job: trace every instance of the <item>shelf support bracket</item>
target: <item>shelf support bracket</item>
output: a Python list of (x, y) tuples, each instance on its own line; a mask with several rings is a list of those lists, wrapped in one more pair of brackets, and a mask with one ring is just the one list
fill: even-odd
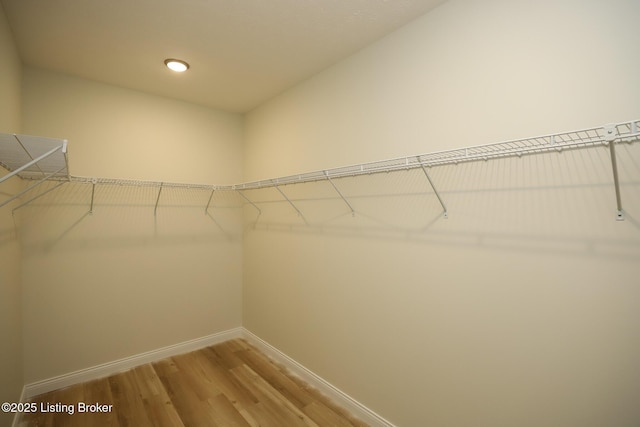
[(1, 203), (0, 202), (0, 207), (2, 207), (23, 195), (42, 184), (43, 183), (53, 176), (65, 169), (66, 166), (54, 172), (48, 174), (41, 179), (36, 182), (18, 193), (12, 196), (8, 199)]
[(623, 221), (625, 218), (624, 212), (622, 208), (621, 196), (619, 182), (617, 163), (617, 159), (615, 149), (615, 140), (618, 136), (616, 125), (604, 125), (605, 135), (605, 139), (608, 141), (612, 166), (617, 207), (616, 218), (617, 221)]
[(355, 216), (355, 211), (351, 204), (349, 202), (341, 192), (332, 180), (329, 175), (327, 171), (324, 171), (324, 174), (329, 182), (351, 211), (352, 216)]
[(215, 191), (215, 189), (212, 189), (210, 196), (208, 200), (208, 202), (205, 209), (205, 215), (209, 214), (208, 213), (208, 210)]
[(445, 204), (442, 199), (431, 178), (427, 170), (425, 165), (418, 159), (418, 160), (423, 171), (427, 179), (435, 194), (443, 209), (443, 215), (446, 220), (448, 217), (448, 212)]
[(295, 205), (286, 195), (279, 187), (278, 185), (275, 185), (275, 188), (284, 198), (294, 209), (307, 225), (308, 225), (308, 223), (306, 219), (302, 213)]
[(157, 210), (161, 194), (163, 188), (163, 184), (161, 181), (159, 191), (157, 197), (157, 198), (154, 209), (154, 216), (158, 215), (157, 214)]
[(93, 178), (91, 182), (92, 182), (92, 186), (91, 201), (90, 207), (89, 214), (93, 214), (94, 201), (96, 182), (97, 184), (97, 179), (95, 178)]
[(262, 215), (260, 214), (262, 213), (260, 208), (253, 202), (244, 195), (240, 190), (236, 189), (236, 191), (241, 197), (255, 208), (258, 212), (258, 216)]
[(67, 177), (70, 182), (71, 180), (71, 176), (69, 168), (69, 164), (67, 150), (68, 152), (67, 147), (68, 141), (66, 140), (64, 140), (62, 148), (62, 152), (64, 156), (65, 163), (67, 171)]

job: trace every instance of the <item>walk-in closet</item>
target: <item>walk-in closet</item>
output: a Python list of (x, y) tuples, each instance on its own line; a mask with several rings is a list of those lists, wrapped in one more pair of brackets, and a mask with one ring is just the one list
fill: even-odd
[(563, 0), (548, 2), (494, 0), (336, 1), (188, 1), (0, 0), (0, 404), (0, 426), (135, 426), (634, 427), (640, 425), (640, 62), (638, 51), (640, 2), (625, 0)]

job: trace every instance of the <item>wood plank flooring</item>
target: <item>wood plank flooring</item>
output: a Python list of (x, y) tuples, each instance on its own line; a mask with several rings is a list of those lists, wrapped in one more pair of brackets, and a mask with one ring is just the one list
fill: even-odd
[[(22, 427), (30, 426), (47, 427), (51, 426), (78, 427), (110, 426), (129, 427), (157, 426), (178, 427), (259, 427), (367, 427), (364, 423), (356, 419), (300, 380), (292, 376), (243, 340), (237, 339), (189, 353), (169, 358), (108, 377), (40, 395), (30, 401), (38, 405), (38, 412), (23, 415), (18, 425)], [(103, 409), (107, 412), (81, 412), (81, 403), (108, 405), (91, 409)], [(50, 412), (42, 412), (42, 408), (49, 408)]]

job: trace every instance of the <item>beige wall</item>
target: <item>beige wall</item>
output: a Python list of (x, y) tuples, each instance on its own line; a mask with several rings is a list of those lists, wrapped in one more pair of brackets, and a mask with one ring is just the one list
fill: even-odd
[[(23, 385), (22, 336), (22, 320), (20, 276), (20, 249), (15, 230), (13, 219), (9, 207), (0, 208), (0, 343), (0, 402), (18, 402)], [(16, 50), (11, 32), (7, 23), (3, 8), (0, 5), (0, 132), (20, 132), (20, 98), (21, 62)], [(16, 177), (0, 184), (0, 201), (18, 191), (20, 183)], [(13, 415), (0, 412), (0, 426), (10, 425)], [(6, 170), (0, 167), (0, 176), (6, 175)]]
[(4, 9), (0, 6), (0, 52), (2, 56), (2, 61), (0, 61), (0, 132), (9, 133), (14, 133), (20, 131), (21, 79), (22, 65), (14, 42), (13, 37), (4, 13)]
[[(67, 184), (21, 210), (21, 234), (23, 254), (25, 381), (29, 383), (236, 327), (241, 325), (241, 225), (239, 201), (228, 195), (216, 194), (208, 216), (204, 213), (210, 192), (192, 189), (163, 189), (156, 217), (154, 212), (158, 188), (97, 185), (93, 215), (88, 214), (92, 188), (85, 184)], [(199, 183), (236, 182), (242, 180), (242, 117), (176, 101), (31, 68), (24, 69), (23, 108), (23, 133), (68, 138), (70, 170), (73, 175)]]
[[(251, 200), (261, 201), (262, 215), (247, 207), (244, 241), (244, 326), (399, 426), (631, 426), (640, 423), (640, 290), (638, 286), (640, 250), (640, 144), (618, 148), (626, 222), (615, 221), (615, 201), (609, 156), (605, 148), (434, 168), (430, 172), (449, 208), (450, 219), (442, 219), (439, 204), (420, 170), (336, 180), (356, 210), (355, 218), (327, 183), (284, 187), (311, 225), (307, 227), (277, 192), (270, 190), (247, 192)], [(640, 34), (634, 18), (640, 14), (640, 3), (626, 1), (452, 1), (250, 113), (246, 118), (245, 178), (252, 180), (380, 159), (575, 129), (640, 118), (640, 58), (633, 54)]]
[(242, 179), (242, 117), (238, 115), (99, 83), (25, 66), (23, 90), (23, 128), (25, 133), (68, 139), (71, 174), (78, 176), (138, 179), (192, 183), (215, 184), (238, 182)]
[[(88, 214), (91, 186), (69, 183), (19, 211), (22, 259), (9, 212), (0, 209), (0, 296), (3, 344), (1, 382), (7, 400), (17, 399), (22, 382), (20, 343), (20, 275), (23, 285), (25, 383), (36, 381), (238, 326), (245, 326), (399, 426), (593, 426), (638, 424), (640, 392), (640, 291), (637, 285), (640, 251), (640, 149), (637, 144), (618, 148), (626, 222), (614, 222), (615, 203), (607, 150), (600, 149), (432, 169), (432, 175), (448, 205), (451, 218), (442, 220), (438, 203), (422, 175), (415, 171), (335, 181), (356, 209), (355, 218), (326, 183), (283, 188), (306, 215), (308, 227), (274, 190), (246, 192), (263, 209), (260, 217), (248, 206), (243, 239), (237, 197), (217, 193), (208, 216), (203, 213), (210, 193), (197, 190), (163, 190), (157, 217), (153, 214), (157, 191), (147, 187), (98, 186), (93, 215)], [(481, 2), (451, 0), (438, 9), (247, 115), (245, 130), (240, 116), (36, 69), (24, 69), (20, 118), (20, 64), (1, 16), (0, 130), (27, 133), (69, 139), (71, 171), (74, 175), (210, 183), (232, 183), (342, 165), (634, 119), (640, 115), (640, 59), (636, 54), (638, 4), (625, 0), (540, 2), (493, 0)]]

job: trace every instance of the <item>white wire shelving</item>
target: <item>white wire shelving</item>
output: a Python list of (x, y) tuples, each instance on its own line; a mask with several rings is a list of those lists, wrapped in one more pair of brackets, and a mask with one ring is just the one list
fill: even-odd
[(10, 172), (0, 178), (0, 183), (14, 176), (38, 181), (0, 203), (0, 208), (49, 180), (70, 179), (67, 154), (67, 140), (25, 135), (11, 134), (0, 134), (0, 165)]
[(608, 145), (610, 141), (623, 142), (636, 142), (639, 138), (640, 120), (569, 132), (560, 133), (456, 149), (384, 160), (282, 177), (245, 183), (233, 186), (232, 189), (251, 189), (306, 182), (320, 181), (329, 178), (336, 178), (391, 171), (461, 163), (465, 162), (519, 156), (583, 148), (600, 145)]
[[(447, 217), (447, 208), (428, 172), (429, 168), (444, 165), (561, 151), (580, 149), (598, 146), (608, 146), (610, 150), (617, 204), (617, 220), (624, 219), (619, 187), (615, 146), (620, 143), (633, 143), (640, 140), (640, 120), (631, 121), (572, 131), (449, 150), (383, 160), (231, 185), (190, 184), (169, 182), (83, 177), (69, 175), (66, 151), (67, 140), (8, 134), (0, 134), (0, 165), (11, 172), (0, 179), (0, 183), (14, 175), (39, 181), (18, 194), (1, 203), (1, 207), (45, 181), (52, 180), (67, 182), (77, 182), (98, 185), (150, 186), (159, 188), (155, 213), (163, 188), (188, 188), (214, 191), (235, 191), (260, 212), (259, 207), (245, 196), (241, 191), (275, 187), (291, 206), (301, 215), (300, 211), (282, 190), (280, 186), (322, 181), (328, 181), (354, 214), (353, 208), (333, 180), (339, 178), (412, 169), (422, 169), (443, 208), (443, 215)], [(91, 212), (93, 208), (93, 195), (92, 191)], [(27, 205), (34, 198), (19, 206)]]

